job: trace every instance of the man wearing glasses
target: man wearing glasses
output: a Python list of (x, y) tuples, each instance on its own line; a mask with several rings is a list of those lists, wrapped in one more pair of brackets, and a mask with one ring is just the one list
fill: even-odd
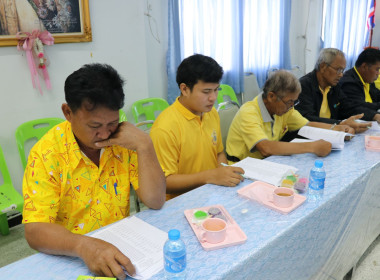
[(378, 77), (380, 68), (380, 50), (369, 48), (363, 51), (356, 60), (355, 66), (346, 72), (340, 82), (341, 89), (354, 104), (358, 108), (364, 113), (363, 119), (376, 121), (380, 124), (380, 90), (377, 89), (374, 83)]
[(229, 163), (237, 162), (247, 157), (262, 158), (273, 155), (286, 155), (306, 153), (313, 153), (319, 156), (325, 156), (329, 154), (331, 150), (331, 143), (321, 140), (311, 142), (297, 143), (280, 141), (288, 131), (295, 131), (306, 125), (327, 129), (331, 129), (352, 132), (354, 131), (346, 125), (334, 125), (316, 122), (310, 122), (299, 113), (294, 107), (299, 102), (298, 98), (301, 91), (300, 83), (294, 75), (284, 70), (279, 70), (269, 77), (264, 86), (263, 92), (251, 101), (245, 103), (239, 110), (231, 124), (227, 139), (226, 150)]
[(354, 128), (356, 133), (362, 132), (366, 130), (370, 123), (359, 123), (354, 120), (362, 118), (364, 114), (354, 115), (363, 112), (343, 93), (338, 85), (339, 80), (342, 78), (346, 63), (345, 57), (343, 52), (334, 48), (324, 48), (320, 53), (314, 70), (301, 78), (300, 80), (302, 91), (299, 97), (301, 103), (295, 107), (304, 117), (311, 121), (315, 121), (333, 124), (344, 124)]

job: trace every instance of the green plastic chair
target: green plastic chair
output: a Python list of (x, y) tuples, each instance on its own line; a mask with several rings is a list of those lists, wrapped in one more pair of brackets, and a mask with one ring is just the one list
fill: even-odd
[(219, 104), (219, 106), (217, 109), (220, 119), (220, 124), (222, 140), (223, 145), (226, 150), (226, 142), (230, 126), (234, 118), (240, 107), (236, 102), (232, 101), (227, 101)]
[[(160, 112), (161, 112), (168, 107), (169, 107), (169, 105), (167, 101), (161, 98), (147, 98), (134, 102), (131, 107), (133, 116), (136, 124), (142, 121), (154, 121)], [(153, 125), (151, 124), (147, 124), (147, 127), (149, 128)]]
[(235, 102), (239, 105), (240, 105), (238, 101), (237, 97), (232, 87), (228, 85), (225, 84), (221, 84), (220, 87), (217, 98), (217, 106), (222, 103), (227, 101), (231, 101)]
[(3, 183), (0, 187), (0, 233), (3, 235), (9, 235), (8, 217), (7, 216), (12, 214), (16, 211), (22, 213), (23, 209), (23, 198), (21, 194), (15, 189), (12, 183), (10, 175), (7, 167), (2, 149), (0, 148), (0, 172), (3, 179)]
[(19, 153), (24, 170), (27, 163), (27, 157), (30, 152), (25, 150), (25, 143), (33, 140), (36, 142), (48, 131), (53, 127), (58, 124), (63, 122), (64, 120), (60, 118), (45, 118), (41, 119), (38, 119), (26, 122), (20, 125), (16, 130), (15, 136)]
[(126, 121), (127, 121), (127, 117), (125, 112), (121, 109), (119, 111), (119, 123)]

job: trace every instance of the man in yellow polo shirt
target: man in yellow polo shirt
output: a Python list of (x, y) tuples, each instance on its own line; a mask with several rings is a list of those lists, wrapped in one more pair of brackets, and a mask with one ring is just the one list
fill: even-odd
[(226, 186), (236, 186), (242, 179), (241, 174), (245, 172), (241, 168), (221, 166), (221, 162), (227, 164), (222, 142), (219, 115), (213, 106), (218, 94), (219, 84), (223, 74), (223, 70), (213, 58), (197, 54), (183, 60), (177, 70), (176, 78), (181, 94), (171, 106), (163, 111), (155, 121), (151, 129), (150, 134), (160, 163), (165, 173), (167, 186), (167, 198), (171, 198), (207, 183)]
[(372, 48), (367, 48), (359, 55), (355, 63), (355, 66), (345, 72), (339, 83), (342, 90), (350, 100), (350, 101), (354, 103), (357, 108), (360, 108), (360, 111), (364, 113), (363, 120), (372, 120), (380, 123), (380, 116), (379, 112), (380, 106), (380, 90), (376, 88), (375, 83), (379, 75), (380, 67), (380, 50)]
[(325, 156), (329, 154), (331, 150), (331, 143), (321, 140), (312, 142), (300, 143), (284, 142), (280, 141), (288, 131), (295, 131), (306, 125), (327, 129), (342, 130), (348, 130), (350, 127), (343, 125), (334, 125), (316, 122), (310, 122), (297, 111), (293, 108), (298, 102), (298, 97), (301, 91), (300, 83), (294, 75), (284, 70), (280, 70), (271, 75), (264, 85), (263, 93), (259, 95), (253, 100), (245, 103), (239, 110), (232, 122), (228, 134), (226, 146), (227, 158), (230, 163), (237, 162), (249, 156), (261, 159), (268, 156), (275, 155), (287, 155), (305, 153), (313, 153), (319, 156)]
[(134, 187), (140, 199), (148, 206), (155, 209), (161, 208), (165, 200), (165, 178), (156, 156), (150, 137), (130, 123), (124, 122), (119, 125), (119, 109), (124, 105), (123, 80), (111, 66), (99, 64), (88, 64), (71, 74), (65, 81), (65, 94), (66, 102), (62, 106), (63, 113), (67, 120), (51, 129), (31, 150), (24, 176), (23, 185), (24, 202), (23, 221), (25, 225), (25, 237), (32, 248), (49, 254), (81, 257), (92, 272), (101, 276), (115, 276), (121, 279), (125, 278), (122, 265), (132, 276), (136, 271), (129, 259), (110, 243), (94, 238), (82, 235), (89, 232), (129, 216), (129, 202), (130, 184)]

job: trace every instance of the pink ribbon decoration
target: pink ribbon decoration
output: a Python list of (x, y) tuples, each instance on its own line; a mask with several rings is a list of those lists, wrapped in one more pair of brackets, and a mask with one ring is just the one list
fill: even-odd
[[(33, 30), (31, 33), (27, 32), (19, 32), (15, 35), (19, 40), (17, 48), (19, 50), (23, 49), (26, 53), (27, 60), (31, 75), (32, 82), (34, 89), (37, 86), (42, 96), (43, 93), (41, 87), (40, 81), (39, 81), (37, 68), (35, 62), (33, 58), (33, 47), (36, 39), (38, 38), (43, 44), (48, 45), (54, 45), (54, 39), (51, 34), (47, 31)], [(51, 88), (51, 84), (49, 75), (47, 71), (46, 67), (42, 67), (41, 70), (45, 81), (46, 87), (49, 91)]]

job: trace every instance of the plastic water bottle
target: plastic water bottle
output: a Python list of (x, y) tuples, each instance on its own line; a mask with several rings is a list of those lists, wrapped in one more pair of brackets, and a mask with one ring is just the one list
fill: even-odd
[(321, 160), (316, 160), (314, 166), (310, 171), (309, 179), (308, 198), (311, 201), (317, 201), (321, 199), (323, 195), (324, 190), (326, 173), (323, 167), (323, 161)]
[(165, 243), (163, 251), (164, 253), (164, 263), (165, 279), (185, 279), (186, 275), (186, 250), (184, 242), (180, 238), (180, 231), (176, 229), (173, 229), (168, 232), (168, 239)]

